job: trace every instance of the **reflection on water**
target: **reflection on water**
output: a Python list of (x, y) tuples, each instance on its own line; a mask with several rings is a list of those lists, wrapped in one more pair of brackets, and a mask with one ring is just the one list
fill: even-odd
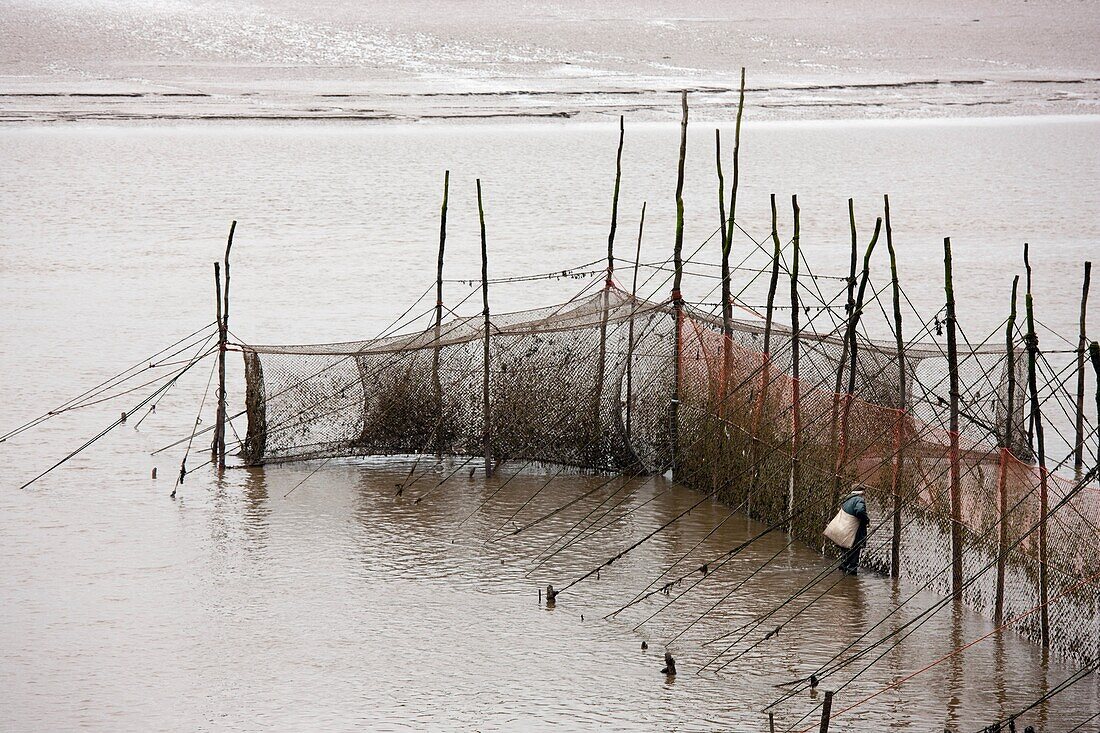
[[(6, 584), (6, 627), (21, 626), (20, 639), (5, 631), (5, 687), (27, 727), (81, 721), (103, 722), (111, 709), (125, 727), (157, 718), (187, 728), (209, 724), (231, 729), (325, 727), (346, 719), (367, 727), (512, 729), (553, 724), (568, 728), (765, 730), (763, 707), (783, 692), (776, 685), (803, 677), (884, 616), (907, 590), (878, 575), (832, 576), (733, 649), (754, 648), (722, 671), (697, 673), (721, 645), (703, 644), (768, 612), (810, 580), (823, 565), (818, 555), (770, 534), (694, 585), (686, 581), (604, 621), (679, 558), (673, 577), (713, 559), (762, 529), (752, 521), (709, 502), (597, 575), (562, 592), (552, 609), (539, 603), (539, 589), (552, 582), (559, 589), (697, 502), (697, 495), (658, 478), (628, 481), (599, 476), (558, 476), (506, 466), (487, 482), (464, 471), (417, 503), (416, 498), (452, 471), (456, 461), (424, 460), (425, 475), (397, 497), (395, 489), (410, 474), (408, 461), (331, 462), (304, 482), (317, 464), (228, 471), (216, 486), (189, 489), (178, 506), (158, 500), (142, 509), (163, 522), (188, 524), (186, 547), (154, 531), (143, 542), (166, 540), (174, 560), (163, 566), (134, 545), (110, 563), (98, 552), (66, 560), (85, 581), (69, 587), (71, 604), (43, 609), (32, 562), (20, 556)], [(834, 730), (976, 728), (1025, 705), (1044, 691), (1047, 673), (1038, 650), (1010, 633), (984, 641), (834, 721)], [(963, 608), (947, 608), (837, 695), (833, 712), (846, 708), (989, 630), (988, 622)], [(1092, 714), (1098, 703), (1098, 684), (1090, 680), (1022, 719), (1057, 731)], [(101, 513), (102, 497), (74, 492), (35, 533), (71, 547), (76, 515)], [(528, 572), (580, 520), (624, 485), (631, 498), (599, 523), (602, 530), (554, 554), (539, 570)], [(822, 692), (846, 681), (861, 663), (776, 708), (783, 730), (820, 704)], [(99, 624), (119, 622), (116, 634), (97, 633), (65, 651), (64, 630), (73, 624)], [(133, 702), (131, 686), (155, 692), (159, 677), (187, 692)], [(935, 599), (929, 595), (887, 622), (871, 639), (897, 628)], [(672, 681), (659, 674), (666, 642), (691, 625), (671, 646), (680, 674)], [(546, 515), (603, 484), (592, 496), (513, 536), (508, 529)], [(708, 613), (714, 602), (755, 572), (739, 591)], [(762, 642), (765, 632), (794, 615), (779, 635)], [(1051, 662), (1050, 677), (1060, 680), (1073, 671)], [(839, 578), (838, 584), (806, 609), (806, 601)], [(146, 639), (135, 648), (131, 633)]]

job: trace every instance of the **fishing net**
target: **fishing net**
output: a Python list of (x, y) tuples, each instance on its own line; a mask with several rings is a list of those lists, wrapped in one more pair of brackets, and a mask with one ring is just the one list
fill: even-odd
[[(1078, 493), (1049, 518), (1040, 538), (1040, 497), (1045, 486), (1048, 507), (1055, 507), (1077, 482), (1058, 475), (1041, 476), (1030, 455), (1022, 352), (1014, 351), (1011, 376), (1005, 347), (970, 348), (959, 351), (960, 428), (952, 448), (947, 356), (937, 342), (906, 345), (904, 394), (896, 344), (859, 337), (854, 360), (843, 336), (771, 327), (769, 351), (764, 353), (765, 325), (736, 319), (725, 337), (720, 319), (689, 306), (644, 301), (613, 287), (555, 306), (490, 317), (487, 367), (484, 316), (456, 318), (419, 332), (367, 341), (314, 345), (244, 346), (248, 427), (241, 454), (249, 464), (346, 456), (431, 454), (557, 464), (598, 472), (649, 473), (674, 468), (677, 481), (736, 505), (763, 522), (784, 524), (794, 536), (826, 551), (821, 532), (853, 484), (864, 485), (873, 519), (862, 564), (888, 573), (896, 546), (901, 576), (940, 595), (951, 593), (952, 529), (956, 522), (961, 533), (963, 578), (971, 578), (963, 597), (971, 607), (992, 617), (997, 605), (998, 574), (1003, 574), (1002, 617), (1025, 635), (1040, 640), (1040, 613), (1027, 614), (1040, 603), (1040, 559), (1045, 552), (1050, 645), (1068, 656), (1091, 658), (1098, 654), (1098, 585), (1089, 553), (1100, 540), (1097, 488)], [(957, 521), (952, 502), (952, 463), (958, 466)]]

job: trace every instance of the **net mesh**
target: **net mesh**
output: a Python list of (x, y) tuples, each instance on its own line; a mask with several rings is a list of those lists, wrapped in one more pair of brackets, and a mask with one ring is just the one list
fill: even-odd
[[(859, 337), (855, 360), (855, 389), (848, 395), (850, 355), (841, 334), (798, 333), (799, 379), (792, 378), (794, 343), (790, 327), (773, 326), (770, 353), (763, 353), (764, 324), (737, 320), (726, 338), (719, 319), (695, 308), (640, 300), (611, 287), (557, 306), (492, 316), (489, 331), (489, 409), (484, 406), (484, 317), (456, 318), (420, 332), (367, 341), (312, 345), (244, 347), (248, 425), (241, 456), (250, 464), (329, 457), (432, 453), (479, 457), (487, 451), (494, 463), (518, 460), (560, 464), (597, 472), (659, 472), (674, 467), (677, 481), (740, 506), (766, 523), (785, 522), (793, 535), (829, 553), (820, 533), (853, 483), (865, 485), (872, 521), (862, 563), (887, 573), (896, 535), (902, 576), (934, 592), (950, 594), (952, 549), (948, 361), (937, 343), (910, 344), (904, 349), (907, 389), (902, 393), (896, 345)], [(1052, 508), (1077, 485), (1073, 477), (1042, 475), (1031, 462), (1025, 406), (1025, 359), (1016, 352), (1011, 435), (1007, 435), (1010, 377), (1005, 347), (966, 349), (959, 354), (960, 412), (957, 457), (963, 538), (964, 599), (972, 608), (991, 616), (996, 605), (998, 556), (1003, 556), (1003, 618), (1009, 620), (1040, 604), (1040, 497), (1044, 486)], [(1045, 523), (1051, 647), (1069, 657), (1093, 658), (1099, 653), (1098, 588), (1088, 553), (1100, 542), (1100, 502), (1094, 485), (1065, 502)], [(1014, 628), (1039, 641), (1039, 614), (1029, 615)]]

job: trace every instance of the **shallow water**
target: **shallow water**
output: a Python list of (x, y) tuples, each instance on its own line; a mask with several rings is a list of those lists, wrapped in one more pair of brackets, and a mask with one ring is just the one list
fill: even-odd
[[(823, 566), (817, 554), (794, 546), (673, 644), (681, 674), (670, 684), (659, 674), (664, 644), (786, 543), (776, 535), (758, 543), (635, 632), (634, 627), (670, 599), (659, 595), (610, 621), (602, 621), (723, 520), (729, 509), (708, 503), (590, 581), (571, 587), (551, 611), (538, 604), (538, 587), (566, 584), (689, 506), (698, 496), (654, 478), (617, 494), (639, 509), (525, 577), (540, 552), (622, 483), (616, 478), (592, 498), (510, 540), (486, 541), (555, 471), (521, 473), (484, 507), (478, 507), (518, 466), (487, 483), (467, 468), (414, 504), (448, 469), (421, 462), (424, 478), (398, 498), (392, 495), (411, 467), (402, 461), (312, 464), (229, 471), (220, 482), (200, 468), (168, 499), (183, 447), (150, 457), (149, 452), (189, 433), (209, 372), (206, 362), (186, 376), (136, 432), (130, 423), (27, 491), (15, 488), (116, 417), (137, 396), (61, 416), (0, 446), (0, 680), (10, 729), (399, 729), (766, 729), (760, 709), (780, 693), (772, 686), (811, 671), (912, 591), (870, 574), (841, 581), (781, 633), (717, 675), (696, 673), (714, 649), (700, 645), (779, 603)], [(229, 219), (240, 220), (234, 252), (232, 329), (247, 342), (326, 341), (368, 337), (431, 284), (442, 169), (453, 171), (448, 271), (455, 278), (478, 276), (473, 178), (484, 178), (493, 276), (545, 271), (596, 260), (605, 246), (615, 135), (613, 125), (541, 125), (453, 127), (244, 126), (11, 128), (0, 131), (0, 202), (4, 375), (0, 390), (0, 426), (13, 427), (212, 319), (209, 261), (220, 256)], [(985, 122), (750, 124), (745, 130), (741, 209), (749, 232), (767, 234), (767, 193), (786, 193), (799, 192), (807, 259), (815, 272), (837, 275), (847, 267), (846, 196), (855, 195), (864, 242), (884, 191), (890, 192), (903, 274), (917, 304), (931, 312), (941, 305), (942, 235), (953, 235), (961, 321), (971, 335), (993, 330), (1003, 317), (1021, 242), (1031, 240), (1041, 318), (1063, 333), (1073, 333), (1081, 263), (1100, 241), (1095, 118)], [(977, 728), (1030, 702), (1073, 671), (1010, 633), (984, 641), (834, 722), (834, 730)], [(668, 125), (631, 125), (625, 154), (620, 249), (629, 253), (641, 200), (649, 201), (643, 260), (664, 260), (671, 238), (676, 128)], [(854, 703), (992, 629), (980, 616), (942, 613), (838, 696), (835, 710)], [(692, 128), (687, 206), (689, 247), (704, 241), (716, 221), (711, 131)], [(1066, 731), (1100, 708), (1095, 675), (1026, 717), (1046, 730)], [(553, 302), (594, 282), (592, 277), (494, 287), (497, 311)], [(516, 519), (533, 519), (609, 478), (560, 476)], [(758, 528), (735, 515), (691, 556), (692, 565), (726, 551)], [(790, 724), (813, 704), (804, 694), (779, 712)], [(684, 291), (704, 301), (714, 282), (693, 277)], [(230, 398), (239, 402), (242, 386), (234, 358)], [(446, 297), (454, 304), (471, 289), (453, 282)], [(205, 461), (198, 438), (188, 466)], [(659, 277), (642, 292), (667, 292)]]
[(764, 0), (716, 3), (699, 0), (582, 3), (570, 2), (508, 4), (490, 0), (391, 2), (229, 0), (9, 0), (0, 10), (0, 123), (173, 119), (346, 119), (376, 121), (503, 117), (591, 119), (626, 113), (637, 119), (675, 119), (675, 89), (697, 89), (696, 107), (715, 120), (733, 118), (739, 68), (748, 67), (750, 117), (757, 119), (872, 118), (1096, 113), (1100, 102), (1100, 70), (1094, 52), (1100, 17), (1089, 3), (1061, 0), (1028, 3), (975, 0), (962, 4), (919, 2), (887, 5), (854, 0), (827, 3), (793, 0), (779, 8)]

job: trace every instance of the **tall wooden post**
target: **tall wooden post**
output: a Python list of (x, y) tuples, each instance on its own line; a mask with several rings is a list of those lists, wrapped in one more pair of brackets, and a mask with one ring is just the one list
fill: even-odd
[(889, 199), (888, 195), (884, 195), (884, 211), (888, 253), (890, 258), (892, 298), (896, 351), (899, 373), (899, 393), (897, 419), (895, 430), (895, 452), (891, 484), (892, 506), (892, 529), (890, 559), (890, 573), (892, 577), (898, 577), (900, 572), (900, 541), (902, 529), (901, 514), (901, 483), (903, 475), (905, 430), (908, 402), (906, 357), (902, 326), (902, 318), (899, 283), (895, 250), (893, 246)]
[(751, 464), (752, 468), (749, 492), (746, 502), (750, 516), (752, 498), (757, 489), (760, 475), (760, 454), (759, 425), (766, 407), (771, 378), (770, 374), (771, 362), (771, 341), (774, 312), (774, 301), (777, 288), (781, 253), (781, 247), (777, 225), (777, 211), (775, 195), (771, 193), (770, 198), (773, 250), (771, 269), (766, 305), (761, 372), (761, 387), (758, 394), (753, 416), (752, 445)]
[(857, 330), (863, 308), (864, 300), (869, 278), (870, 259), (879, 238), (883, 219), (877, 218), (872, 238), (865, 252), (857, 296), (848, 320), (847, 337), (850, 362), (848, 372), (848, 383), (841, 424), (841, 446), (833, 481), (838, 481), (847, 459), (850, 432), (849, 427), (851, 406), (856, 388), (857, 369), (858, 363)]
[(632, 365), (634, 345), (635, 321), (635, 315), (637, 308), (637, 296), (638, 274), (640, 263), (640, 256), (646, 207), (646, 202), (643, 202), (639, 224), (636, 253), (631, 292), (631, 313), (628, 326), (628, 338), (626, 368), (626, 404), (625, 431), (627, 443), (630, 444), (632, 419)]
[(1003, 622), (1005, 572), (1008, 550), (1008, 524), (1007, 513), (1008, 509), (1007, 478), (1012, 451), (1012, 443), (1014, 431), (1016, 380), (1015, 349), (1015, 337), (1019, 275), (1013, 278), (1010, 312), (1006, 328), (1006, 359), (1007, 387), (1005, 424), (1002, 440), (998, 480), (998, 501), (999, 523), (994, 613), (994, 621), (999, 627)]
[(592, 413), (592, 433), (590, 437), (590, 444), (596, 454), (592, 457), (598, 461), (599, 437), (602, 431), (601, 416), (602, 395), (606, 370), (606, 351), (607, 331), (610, 303), (610, 291), (613, 285), (614, 259), (614, 242), (617, 226), (617, 213), (622, 169), (621, 164), (624, 136), (624, 117), (620, 115), (619, 138), (616, 160), (616, 171), (613, 195), (611, 218), (607, 247), (607, 268), (604, 288), (601, 294), (601, 315), (599, 339), (597, 369), (594, 383)]
[(646, 201), (641, 202), (641, 216), (638, 220), (638, 247), (634, 254), (634, 280), (630, 284), (630, 320), (627, 327), (626, 348), (626, 437), (627, 445), (630, 445), (630, 420), (634, 406), (634, 362), (634, 316), (638, 309), (638, 268), (641, 263), (641, 232), (646, 226)]
[[(216, 305), (216, 323), (218, 331), (219, 359), (219, 372), (221, 369), (221, 360), (223, 337), (223, 302), (221, 272), (221, 264), (216, 260), (213, 264), (214, 274)], [(219, 393), (217, 403), (214, 431), (211, 447), (211, 458), (216, 467), (222, 453), (221, 442), (223, 438), (221, 427), (223, 416), (221, 405), (220, 392)]]
[(483, 348), (483, 393), (482, 397), (483, 417), (483, 446), (485, 473), (487, 478), (492, 475), (492, 463), (491, 448), (492, 434), (490, 404), (490, 314), (488, 295), (487, 256), (487, 244), (481, 182), (478, 178), (476, 182), (480, 228), (481, 250), (484, 329)]
[(1084, 450), (1085, 355), (1087, 350), (1086, 327), (1087, 306), (1089, 294), (1091, 274), (1091, 262), (1087, 260), (1084, 264), (1084, 274), (1079, 321), (1079, 337), (1077, 359), (1077, 381), (1074, 460), (1075, 476), (1079, 481), (1083, 473)]
[[(1089, 353), (1091, 362), (1095, 373), (1096, 389), (1096, 399), (1097, 415), (1100, 416), (1100, 343), (1093, 341), (1089, 347)], [(1097, 430), (1096, 462), (1100, 463), (1100, 430)]]
[(723, 173), (720, 137), (720, 130), (715, 128), (715, 154), (718, 188), (719, 222), (722, 261), (721, 277), (722, 339), (720, 351), (721, 366), (719, 372), (719, 380), (717, 392), (717, 413), (720, 417), (725, 415), (726, 392), (729, 371), (727, 357), (729, 344), (728, 331), (729, 320), (726, 314), (727, 297), (729, 296), (729, 279), (730, 275), (728, 257), (729, 248), (728, 239), (731, 234), (726, 225), (733, 217), (727, 217), (724, 199), (724, 177)]
[(1027, 322), (1028, 379), (1031, 407), (1031, 414), (1036, 446), (1039, 476), (1040, 512), (1039, 535), (1039, 590), (1041, 643), (1045, 649), (1049, 644), (1049, 627), (1047, 553), (1048, 531), (1047, 517), (1049, 501), (1048, 494), (1048, 475), (1046, 463), (1044, 431), (1037, 381), (1037, 362), (1039, 351), (1038, 339), (1035, 327), (1033, 295), (1031, 288), (1031, 269), (1027, 247), (1025, 243), (1025, 269), (1027, 273), (1027, 291), (1025, 297), (1025, 307)]
[(794, 230), (792, 241), (791, 294), (791, 329), (792, 365), (791, 369), (792, 383), (792, 429), (791, 462), (788, 491), (788, 512), (791, 517), (788, 524), (788, 532), (793, 533), (793, 511), (795, 496), (795, 490), (799, 480), (799, 450), (801, 426), (801, 405), (799, 364), (800, 358), (799, 303), (798, 286), (800, 251), (800, 211), (797, 200), (797, 195), (792, 195)]
[(963, 540), (962, 527), (961, 493), (959, 455), (959, 383), (955, 302), (952, 278), (952, 258), (950, 238), (944, 238), (944, 247), (946, 315), (948, 350), (950, 420), (949, 431), (949, 489), (951, 508), (952, 594), (956, 600), (961, 600), (963, 579), (962, 544)]
[(681, 392), (682, 370), (682, 354), (683, 301), (681, 291), (683, 267), (682, 257), (684, 218), (683, 190), (687, 141), (688, 113), (687, 90), (681, 92), (682, 117), (681, 122), (681, 136), (677, 174), (676, 199), (676, 225), (674, 245), (674, 277), (671, 297), (675, 315), (674, 373), (673, 395), (670, 406), (670, 428), (673, 478), (677, 476), (679, 460), (679, 411)]
[[(735, 233), (736, 219), (736, 209), (740, 172), (739, 159), (741, 128), (744, 108), (745, 88), (745, 67), (741, 71), (738, 110), (736, 117), (733, 162), (733, 177), (730, 198), (730, 207), (728, 220), (724, 222), (725, 234), (722, 238), (722, 252), (721, 269), (722, 285), (723, 365), (722, 369), (723, 379), (723, 404), (725, 400), (725, 387), (732, 370), (732, 313), (731, 278), (729, 260)], [(719, 176), (721, 188), (721, 170), (719, 157)]]
[(617, 226), (617, 212), (620, 190), (622, 167), (622, 156), (625, 133), (625, 123), (624, 116), (620, 115), (619, 138), (616, 159), (616, 170), (612, 204), (611, 220), (608, 238), (607, 255), (607, 273), (605, 285), (609, 289), (612, 285), (612, 280), (614, 269), (614, 243)]
[(439, 428), (443, 423), (443, 395), (440, 375), (441, 327), (443, 312), (443, 277), (449, 185), (449, 169), (445, 174), (444, 187), (440, 219), (440, 230), (437, 263), (437, 267), (435, 319), (433, 348), (432, 375), (435, 400), (435, 408), (437, 423), (433, 440), (437, 457), (441, 456), (442, 450), (442, 444), (439, 434)]
[[(849, 197), (848, 206), (850, 229), (850, 267), (847, 282), (847, 298), (845, 306), (846, 318), (846, 327), (840, 357), (838, 361), (832, 405), (830, 429), (831, 435), (830, 444), (834, 453), (834, 468), (832, 498), (832, 505), (839, 503), (841, 484), (840, 468), (842, 461), (843, 449), (839, 442), (840, 404), (842, 397), (841, 390), (844, 383), (844, 374), (848, 364), (849, 342), (849, 330), (855, 309), (856, 274), (858, 251), (857, 230), (854, 211), (854, 201)], [(846, 402), (851, 400), (851, 394), (844, 396)]]
[[(224, 256), (224, 289), (219, 297), (218, 318), (219, 346), (218, 364), (219, 382), (217, 397), (217, 408), (214, 443), (215, 447), (215, 455), (211, 457), (216, 460), (217, 468), (225, 469), (226, 446), (225, 441), (225, 427), (227, 414), (226, 381), (226, 355), (228, 343), (228, 329), (230, 309), (230, 256), (236, 224), (235, 219), (231, 224)], [(215, 265), (215, 276), (217, 280), (217, 265)]]

